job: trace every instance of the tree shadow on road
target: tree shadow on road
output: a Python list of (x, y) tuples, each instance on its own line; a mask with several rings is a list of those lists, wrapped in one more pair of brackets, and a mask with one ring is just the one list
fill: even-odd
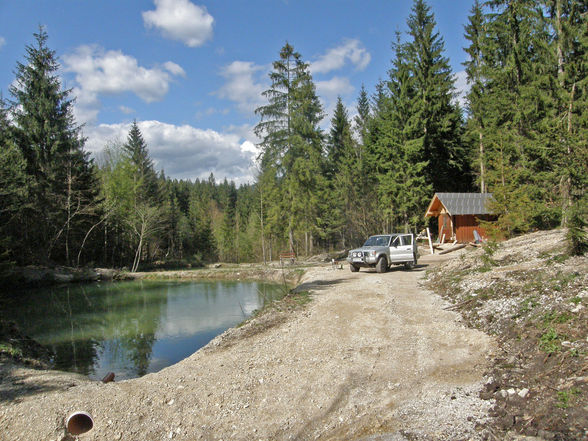
[(318, 291), (323, 290), (341, 283), (347, 281), (343, 277), (338, 279), (328, 280), (315, 280), (303, 283), (299, 285), (291, 291), (294, 293), (297, 293), (307, 291)]
[(26, 372), (20, 370), (18, 365), (11, 361), (4, 360), (0, 362), (0, 404), (11, 403), (28, 396), (47, 393), (56, 390), (62, 390), (78, 385), (70, 378), (68, 378), (64, 375), (53, 375), (52, 373), (42, 369), (23, 368)]

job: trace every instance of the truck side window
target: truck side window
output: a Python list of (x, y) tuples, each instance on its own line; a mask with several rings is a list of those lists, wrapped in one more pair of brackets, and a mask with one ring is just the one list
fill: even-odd
[(402, 245), (408, 246), (406, 245), (412, 245), (412, 236), (410, 235), (406, 235), (401, 237), (402, 239)]

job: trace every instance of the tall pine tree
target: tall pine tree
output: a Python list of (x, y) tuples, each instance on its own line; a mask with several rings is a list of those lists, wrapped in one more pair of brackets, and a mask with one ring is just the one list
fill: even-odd
[(23, 247), (21, 229), (27, 209), (27, 204), (29, 181), (26, 174), (26, 163), (22, 154), (14, 142), (13, 129), (8, 120), (8, 111), (2, 98), (0, 97), (0, 208), (0, 269), (4, 265), (16, 262), (22, 264), (27, 262), (22, 260), (20, 251)]
[(465, 150), (461, 143), (462, 127), (461, 112), (454, 100), (454, 80), (448, 58), (444, 54), (444, 41), (437, 31), (435, 18), (429, 6), (422, 0), (414, 0), (412, 12), (407, 21), (409, 39), (401, 45), (400, 54), (405, 60), (408, 70), (407, 74), (412, 78), (414, 97), (411, 104), (408, 123), (411, 131), (410, 138), (413, 142), (422, 144), (424, 159), (428, 162), (425, 172), (428, 181), (435, 192), (448, 191), (462, 191), (470, 187), (469, 165)]
[(255, 109), (261, 120), (255, 128), (256, 135), (262, 139), (260, 159), (262, 175), (269, 174), (269, 178), (263, 178), (261, 182), (273, 182), (279, 186), (279, 199), (282, 211), (281, 221), (286, 227), (290, 250), (295, 252), (295, 234), (300, 233), (303, 237), (305, 252), (312, 252), (314, 239), (318, 233), (317, 219), (319, 215), (320, 193), (325, 187), (322, 171), (323, 161), (322, 148), (323, 137), (319, 124), (323, 116), (322, 108), (310, 73), (308, 63), (304, 63), (299, 53), (295, 52), (292, 46), (287, 43), (280, 51), (280, 58), (273, 63), (273, 70), (270, 74), (271, 87), (262, 94), (268, 99), (268, 104)]
[(94, 207), (97, 190), (97, 185), (92, 164), (83, 148), (85, 140), (81, 135), (80, 127), (75, 123), (73, 115), (73, 100), (69, 99), (70, 91), (61, 89), (61, 83), (57, 74), (59, 67), (55, 53), (47, 47), (48, 35), (41, 27), (35, 35), (36, 45), (26, 47), (26, 62), (17, 64), (16, 80), (9, 90), (14, 99), (12, 103), (16, 143), (26, 160), (26, 172), (30, 179), (30, 215), (25, 218), (23, 226), (26, 259), (45, 262), (52, 259), (67, 264), (71, 264), (88, 226), (96, 215)]

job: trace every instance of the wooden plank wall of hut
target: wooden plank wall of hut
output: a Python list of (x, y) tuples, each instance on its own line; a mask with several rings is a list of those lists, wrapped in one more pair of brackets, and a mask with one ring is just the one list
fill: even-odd
[(486, 238), (487, 234), (483, 228), (479, 226), (478, 218), (488, 218), (488, 216), (462, 215), (454, 216), (454, 219), (456, 227), (456, 238), (459, 243), (466, 243), (475, 241), (474, 230), (477, 230), (481, 237)]

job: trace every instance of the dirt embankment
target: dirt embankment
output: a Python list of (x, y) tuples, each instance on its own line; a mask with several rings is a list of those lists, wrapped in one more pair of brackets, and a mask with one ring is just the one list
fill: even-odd
[(483, 375), (494, 347), (493, 340), (481, 332), (465, 327), (456, 313), (444, 310), (448, 303), (418, 285), (431, 261), (425, 258), (414, 271), (393, 270), (385, 274), (364, 271), (353, 273), (328, 266), (311, 268), (306, 272), (299, 290), (310, 290), (313, 301), (302, 307), (291, 308), (279, 306), (235, 329), (230, 330), (185, 360), (158, 373), (132, 380), (103, 384), (70, 374), (30, 370), (4, 364), (0, 372), (0, 440), (65, 440), (64, 418), (74, 410), (88, 411), (93, 417), (95, 425), (91, 431), (80, 436), (80, 440), (221, 440), (353, 439), (376, 440), (435, 440), (484, 439), (484, 426), (491, 403), (477, 397), (484, 384)]
[(565, 230), (555, 230), (534, 233), (502, 243), (463, 253), (431, 272), (428, 285), (453, 303), (452, 309), (461, 313), (468, 324), (496, 337), (499, 347), (491, 374), (492, 380), (488, 382), (481, 396), (495, 402), (492, 409), (494, 431), (499, 440), (513, 432), (548, 440), (588, 440), (588, 256), (571, 257), (566, 254)]

